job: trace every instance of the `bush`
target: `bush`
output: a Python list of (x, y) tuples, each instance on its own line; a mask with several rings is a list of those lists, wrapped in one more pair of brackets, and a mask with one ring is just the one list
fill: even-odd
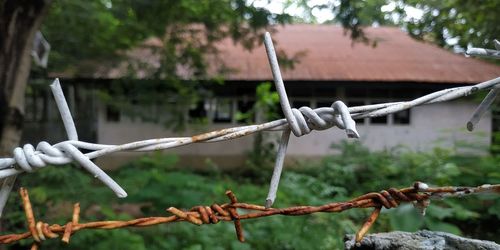
[[(110, 174), (128, 191), (129, 195), (126, 199), (118, 199), (107, 189), (82, 170), (69, 166), (43, 169), (27, 178), (20, 178), (20, 184), (29, 188), (36, 218), (51, 223), (66, 223), (71, 216), (71, 203), (80, 201), (82, 208), (81, 221), (127, 219), (139, 216), (169, 216), (165, 209), (172, 206), (186, 209), (196, 205), (228, 202), (223, 192), (228, 189), (232, 189), (241, 201), (259, 204), (264, 202), (268, 188), (250, 178), (214, 171), (201, 173), (173, 168), (178, 159), (171, 155), (154, 154), (131, 163)], [(395, 151), (371, 152), (357, 144), (343, 143), (335, 146), (341, 151), (341, 155), (327, 157), (319, 163), (306, 165), (284, 171), (275, 207), (282, 207), (296, 205), (316, 205), (349, 199), (364, 193), (395, 187), (407, 187), (417, 180), (433, 185), (467, 185), (474, 186), (485, 183), (500, 183), (500, 175), (497, 170), (500, 160), (498, 156), (460, 156), (440, 148), (428, 153), (418, 153), (407, 151)], [(243, 221), (247, 243), (238, 243), (231, 223), (197, 226), (186, 223), (179, 223), (142, 228), (111, 230), (85, 230), (78, 232), (67, 246), (56, 239), (42, 243), (48, 248), (86, 249), (90, 246), (94, 249), (268, 249), (280, 249), (341, 248), (343, 235), (356, 232), (371, 210), (356, 209), (337, 214), (320, 213), (308, 216), (287, 217), (277, 216)], [(411, 205), (383, 211), (373, 231), (405, 230), (410, 231), (424, 228), (455, 233), (482, 239), (499, 240), (500, 230), (497, 226), (500, 220), (500, 199), (482, 196), (463, 199), (449, 199), (433, 202), (429, 208), (426, 217), (422, 217)], [(19, 195), (11, 195), (2, 225), (9, 232), (20, 232), (26, 229), (24, 216), (21, 207), (13, 204), (20, 204)], [(25, 240), (10, 247), (26, 249), (30, 242)], [(261, 171), (268, 175), (270, 166)]]

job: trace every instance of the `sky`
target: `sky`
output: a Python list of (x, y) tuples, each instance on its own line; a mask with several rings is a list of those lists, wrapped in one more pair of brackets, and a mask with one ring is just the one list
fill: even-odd
[[(258, 7), (262, 7), (267, 9), (273, 13), (281, 13), (279, 14), (285, 13), (289, 14), (293, 16), (301, 16), (304, 11), (304, 9), (295, 5), (289, 6), (284, 10), (284, 6), (287, 1), (285, 0), (275, 0), (271, 1), (267, 0), (257, 0), (253, 2), (254, 6)], [(330, 20), (334, 17), (330, 9), (324, 9), (320, 10), (318, 9), (314, 9), (313, 14), (316, 18), (319, 23), (322, 23), (328, 20)], [(323, 4), (331, 4), (335, 1), (327, 0), (309, 0), (307, 5), (311, 6)]]
[[(284, 9), (287, 0), (254, 0), (256, 1), (251, 1), (255, 7), (262, 7), (267, 9), (273, 13), (285, 13), (289, 14), (293, 16), (302, 16), (304, 9), (296, 5), (296, 4), (288, 6)], [(319, 23), (322, 23), (329, 20), (333, 19), (335, 17), (332, 13), (331, 8), (317, 9), (317, 8), (312, 11), (313, 15)], [(422, 17), (423, 11), (409, 6), (405, 8), (407, 15), (404, 19), (416, 18), (414, 19), (419, 19)], [(338, 4), (338, 0), (309, 0), (308, 3), (309, 6), (322, 5), (332, 6)], [(383, 12), (388, 12), (394, 10), (396, 4), (392, 2), (386, 5), (381, 8)], [(399, 17), (393, 15), (393, 18), (397, 19)]]

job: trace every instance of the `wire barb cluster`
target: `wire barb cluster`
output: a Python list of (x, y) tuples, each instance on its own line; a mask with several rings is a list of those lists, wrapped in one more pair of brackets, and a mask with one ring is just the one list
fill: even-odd
[[(232, 191), (226, 191), (226, 195), (231, 202), (220, 205), (215, 203), (210, 206), (196, 206), (188, 210), (183, 210), (173, 207), (166, 209), (172, 216), (160, 217), (148, 217), (135, 219), (127, 221), (98, 221), (83, 223), (79, 223), (80, 207), (79, 203), (74, 204), (72, 220), (63, 225), (55, 224), (51, 225), (35, 219), (27, 190), (23, 188), (19, 190), (22, 201), (28, 229), (25, 233), (1, 235), (0, 244), (8, 244), (30, 238), (34, 241), (32, 249), (36, 249), (44, 240), (61, 237), (62, 242), (69, 243), (71, 236), (78, 231), (85, 229), (104, 229), (109, 230), (128, 227), (143, 227), (176, 222), (187, 222), (199, 226), (205, 224), (215, 224), (221, 221), (234, 222), (237, 239), (241, 242), (245, 241), (241, 220), (245, 220), (277, 215), (292, 216), (301, 216), (321, 212), (336, 213), (355, 208), (375, 208), (356, 234), (356, 242), (360, 242), (364, 236), (375, 222), (383, 207), (389, 209), (397, 207), (402, 203), (413, 203), (423, 214), (431, 199), (441, 199), (449, 197), (461, 197), (467, 195), (486, 193), (500, 194), (500, 184), (492, 185), (487, 184), (476, 187), (430, 187), (426, 184), (421, 182), (415, 182), (413, 186), (401, 189), (391, 188), (377, 192), (368, 193), (344, 202), (335, 202), (317, 206), (297, 206), (285, 208), (267, 208), (256, 204), (240, 203)], [(237, 211), (244, 211), (247, 213), (241, 213)]]
[[(359, 138), (353, 118), (375, 117), (383, 116), (421, 105), (447, 101), (470, 95), (480, 90), (492, 89), (473, 115), (467, 126), (471, 130), (487, 110), (500, 90), (500, 77), (471, 86), (452, 88), (435, 92), (407, 102), (394, 102), (352, 107), (348, 107), (341, 101), (334, 102), (331, 107), (324, 107), (313, 109), (307, 107), (291, 108), (281, 75), (271, 36), (267, 32), (264, 41), (280, 102), (285, 118), (256, 125), (243, 126), (223, 129), (189, 137), (163, 138), (145, 140), (119, 145), (98, 144), (79, 141), (77, 131), (58, 79), (52, 84), (51, 88), (69, 140), (52, 145), (46, 142), (40, 142), (36, 148), (31, 144), (27, 144), (14, 150), (12, 158), (0, 158), (0, 178), (3, 182), (0, 192), (0, 217), (17, 175), (24, 172), (30, 173), (38, 169), (51, 165), (59, 165), (76, 162), (110, 188), (119, 197), (127, 197), (126, 191), (91, 160), (106, 155), (123, 151), (137, 151), (141, 152), (162, 150), (197, 143), (215, 142), (235, 139), (260, 131), (279, 130), (283, 131), (276, 158), (274, 169), (266, 202), (266, 207), (270, 208), (275, 200), (290, 135), (301, 136), (308, 134), (311, 130), (324, 130), (335, 126), (345, 130), (348, 138)], [(84, 154), (82, 149), (90, 152)]]

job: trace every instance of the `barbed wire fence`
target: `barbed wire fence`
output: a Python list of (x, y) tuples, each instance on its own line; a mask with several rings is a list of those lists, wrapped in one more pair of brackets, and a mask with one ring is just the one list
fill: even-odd
[[(375, 208), (356, 234), (355, 241), (359, 243), (377, 219), (383, 207), (387, 209), (396, 208), (402, 203), (412, 203), (425, 216), (425, 210), (432, 199), (439, 199), (489, 193), (500, 194), (500, 185), (484, 185), (476, 187), (430, 187), (426, 184), (421, 182), (415, 182), (413, 186), (400, 189), (392, 188), (375, 193), (368, 193), (344, 202), (335, 202), (317, 206), (297, 206), (285, 208), (269, 208), (259, 205), (238, 202), (236, 195), (230, 190), (224, 192), (231, 202), (220, 205), (215, 203), (209, 206), (200, 205), (185, 211), (172, 207), (165, 210), (173, 215), (164, 217), (147, 217), (124, 221), (96, 221), (84, 223), (79, 223), (80, 213), (80, 204), (76, 202), (73, 206), (72, 220), (63, 225), (55, 224), (50, 225), (44, 222), (36, 220), (32, 208), (27, 189), (21, 188), (19, 192), (22, 202), (28, 227), (27, 232), (16, 234), (9, 234), (0, 236), (0, 243), (7, 244), (29, 238), (33, 239), (32, 249), (38, 249), (41, 242), (48, 239), (61, 237), (62, 242), (69, 243), (71, 235), (81, 230), (88, 229), (104, 229), (109, 230), (128, 227), (145, 227), (176, 222), (188, 222), (199, 226), (205, 224), (216, 224), (221, 221), (234, 222), (237, 239), (241, 242), (245, 241), (241, 221), (277, 215), (290, 216), (299, 216), (322, 212), (329, 213), (337, 213), (356, 208)], [(243, 214), (238, 213), (238, 209), (247, 211)]]
[[(14, 149), (12, 158), (0, 158), (0, 177), (3, 181), (0, 191), (0, 217), (17, 176), (24, 172), (30, 173), (50, 165), (60, 165), (76, 162), (113, 191), (120, 199), (127, 196), (126, 191), (91, 160), (106, 155), (126, 151), (143, 152), (164, 150), (196, 143), (211, 143), (235, 139), (262, 131), (283, 131), (279, 145), (268, 194), (264, 206), (251, 205), (247, 207), (234, 204), (243, 204), (232, 200), (232, 205), (222, 206), (229, 209), (230, 217), (220, 211), (218, 215), (222, 220), (229, 218), (235, 222), (242, 218), (253, 218), (277, 214), (298, 215), (313, 213), (304, 211), (325, 212), (337, 212), (356, 207), (374, 207), (381, 202), (384, 207), (395, 207), (399, 202), (427, 200), (437, 193), (444, 193), (443, 189), (432, 189), (421, 197), (407, 199), (395, 192), (387, 197), (385, 192), (370, 198), (372, 203), (361, 205), (351, 205), (356, 199), (343, 204), (351, 204), (343, 209), (318, 209), (319, 207), (304, 206), (285, 209), (270, 208), (275, 200), (289, 139), (291, 133), (298, 137), (309, 134), (313, 130), (325, 130), (335, 126), (346, 131), (347, 138), (359, 138), (354, 119), (360, 118), (384, 116), (422, 105), (448, 101), (474, 94), (481, 90), (491, 90), (472, 115), (466, 126), (471, 132), (481, 118), (486, 113), (500, 91), (500, 77), (474, 85), (444, 89), (409, 101), (385, 103), (348, 107), (341, 101), (335, 101), (331, 106), (313, 109), (309, 107), (291, 108), (286, 92), (270, 33), (265, 33), (264, 41), (276, 88), (285, 118), (259, 124), (227, 128), (190, 137), (158, 138), (132, 142), (120, 145), (99, 144), (80, 141), (72, 116), (58, 79), (50, 86), (65, 128), (68, 140), (51, 145), (44, 141), (37, 144), (36, 149), (31, 143)], [(468, 49), (467, 55), (500, 59), (500, 43), (495, 40), (496, 50), (477, 48)], [(167, 219), (172, 221), (185, 220), (192, 222), (204, 218), (200, 211), (197, 217), (174, 208), (175, 219)], [(45, 230), (46, 226), (36, 224), (34, 228), (28, 212), (26, 212), (30, 226), (30, 232), (15, 237), (25, 238), (29, 237), (40, 238), (35, 230)], [(269, 215), (241, 217), (235, 214), (236, 208), (256, 210)], [(78, 223), (78, 215), (74, 214), (73, 219), (80, 226), (68, 230), (77, 232), (78, 228), (108, 228), (124, 227), (113, 224), (95, 224), (105, 226), (83, 226)], [(122, 225), (141, 226), (166, 223), (165, 219), (161, 219), (159, 223), (146, 222), (142, 225), (139, 219), (132, 223)], [(0, 236), (0, 243), (10, 243), (13, 236)], [(25, 189), (22, 191), (26, 211), (30, 210), (26, 206), (30, 207)], [(448, 194), (460, 193), (463, 188), (446, 189)], [(488, 190), (500, 194), (498, 185), (490, 185)], [(50, 230), (59, 232), (69, 227), (56, 226)], [(379, 214), (374, 212), (371, 217), (373, 222)], [(414, 188), (412, 192), (421, 192), (423, 188)], [(403, 188), (403, 193), (410, 192)], [(90, 152), (82, 153), (82, 149)], [(171, 217), (153, 217), (157, 218), (170, 218)], [(386, 204), (382, 201), (385, 197)]]

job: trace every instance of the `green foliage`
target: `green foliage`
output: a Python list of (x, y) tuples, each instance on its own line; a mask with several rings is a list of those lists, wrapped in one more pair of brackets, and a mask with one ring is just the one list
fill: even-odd
[[(370, 190), (374, 191), (394, 187), (410, 186), (414, 181), (422, 181), (434, 186), (474, 186), (485, 183), (500, 183), (500, 177), (497, 169), (500, 164), (500, 156), (462, 156), (451, 151), (437, 148), (433, 152), (423, 153), (416, 153), (402, 149), (378, 152), (370, 152), (365, 148), (356, 143), (344, 143), (333, 146), (341, 151), (341, 156), (332, 156), (325, 159), (317, 166), (302, 167), (297, 170), (311, 175), (332, 185), (344, 187), (350, 196), (355, 196)], [(387, 211), (391, 228), (399, 230), (412, 231), (421, 228), (425, 228), (478, 237), (485, 237), (472, 230), (468, 225), (471, 221), (475, 221), (477, 227), (484, 227), (481, 224), (489, 220), (498, 220), (498, 199), (486, 201), (484, 197), (470, 197), (466, 199), (450, 199), (432, 202), (424, 218), (409, 206), (403, 206), (398, 209)], [(481, 232), (497, 240), (495, 233)], [(331, 195), (336, 196), (335, 191)]]
[[(385, 13), (381, 11), (381, 7), (392, 1), (382, 0), (368, 0), (370, 1), (360, 0), (351, 1), (349, 0), (341, 0), (339, 5), (333, 8), (333, 12), (335, 13), (335, 21), (339, 23), (350, 32), (350, 36), (353, 41), (360, 41), (368, 43), (368, 39), (363, 31), (363, 27), (375, 24), (388, 26), (391, 25), (395, 25), (395, 22)], [(401, 8), (397, 8), (393, 11), (399, 14), (404, 12)]]
[[(70, 207), (72, 202), (80, 201), (82, 208), (82, 222), (97, 219), (128, 219), (132, 217), (121, 208), (128, 204), (134, 204), (139, 208), (143, 216), (166, 215), (165, 208), (172, 206), (187, 208), (202, 204), (210, 205), (214, 202), (221, 204), (227, 202), (224, 191), (231, 188), (243, 202), (262, 203), (266, 192), (262, 185), (253, 184), (250, 179), (236, 181), (228, 175), (207, 175), (178, 170), (171, 166), (177, 161), (174, 156), (157, 155), (145, 157), (135, 162), (122, 167), (119, 171), (110, 174), (128, 190), (129, 197), (122, 199), (115, 198), (109, 190), (94, 181), (85, 173), (69, 167), (53, 168), (41, 170), (40, 175), (21, 179), (22, 185), (29, 188), (37, 218), (49, 222), (65, 223), (71, 213)], [(284, 218), (276, 217), (244, 222), (247, 244), (241, 244), (236, 239), (233, 225), (229, 223), (198, 227), (185, 223), (178, 223), (147, 228), (108, 231), (104, 230), (85, 230), (77, 233), (66, 248), (71, 249), (80, 249), (90, 246), (94, 249), (162, 249), (166, 248), (185, 249), (236, 249), (273, 248), (284, 249), (307, 248), (311, 244), (309, 240), (317, 241), (316, 245), (330, 248), (341, 244), (341, 234), (354, 232), (357, 218), (361, 220), (361, 216), (357, 216), (355, 221), (346, 214), (332, 216), (319, 214), (311, 216)], [(284, 174), (279, 205), (295, 205), (305, 203), (327, 203), (330, 199), (327, 193), (317, 194), (318, 189), (332, 189), (326, 183), (316, 183), (311, 177), (296, 173)], [(6, 210), (5, 226), (11, 233), (25, 229), (23, 213), (19, 208)], [(44, 243), (45, 248), (63, 248), (63, 244), (56, 240), (51, 240)], [(12, 195), (9, 205), (19, 202), (19, 195)], [(312, 183), (316, 186), (310, 190), (306, 187)], [(329, 235), (320, 234), (325, 230), (330, 231)], [(280, 235), (279, 237), (267, 237), (273, 234)], [(26, 246), (30, 243), (25, 241), (20, 244)]]
[(258, 85), (256, 89), (256, 101), (252, 108), (247, 112), (243, 113), (239, 111), (236, 115), (236, 119), (248, 123), (253, 123), (254, 121), (258, 123), (265, 121), (273, 120), (279, 118), (278, 111), (279, 107), (279, 97), (277, 92), (272, 90), (272, 84), (269, 82), (265, 82)]
[[(496, 0), (486, 0), (482, 1), (470, 0), (355, 0), (327, 1), (316, 5), (303, 0), (289, 0), (285, 6), (295, 5), (304, 9), (304, 13), (300, 17), (307, 22), (316, 22), (312, 10), (330, 8), (334, 14), (334, 19), (328, 22), (341, 24), (349, 33), (352, 39), (356, 41), (371, 42), (363, 31), (363, 27), (374, 25), (392, 26), (396, 25), (404, 28), (415, 38), (432, 42), (442, 47), (451, 47), (446, 41), (451, 38), (457, 40), (450, 45), (463, 49), (471, 45), (478, 47), (491, 47), (493, 39), (500, 37), (500, 33), (498, 9), (500, 9), (500, 2)], [(413, 18), (412, 13), (408, 14), (409, 7), (422, 12), (422, 18)]]
[[(264, 132), (258, 132), (254, 137), (252, 150), (248, 153), (248, 157), (246, 161), (246, 167), (238, 171), (243, 176), (252, 178), (256, 182), (267, 183), (267, 177), (263, 178), (262, 171), (262, 166), (272, 166), (273, 164), (276, 152), (274, 142), (274, 138), (265, 137)], [(279, 96), (277, 92), (272, 90), (272, 86), (270, 82), (265, 82), (258, 85), (256, 89), (256, 101), (253, 106), (248, 112), (244, 113), (239, 112), (236, 114), (237, 120), (244, 121), (250, 124), (254, 122), (258, 124), (279, 118), (278, 109), (279, 111)]]
[[(80, 201), (82, 209), (82, 222), (96, 220), (130, 219), (135, 217), (168, 215), (164, 208), (174, 206), (185, 209), (196, 205), (228, 202), (223, 192), (228, 189), (233, 190), (241, 201), (260, 204), (264, 202), (267, 186), (252, 179), (214, 171), (199, 173), (174, 168), (178, 158), (171, 155), (154, 154), (140, 159), (110, 173), (129, 192), (129, 197), (119, 200), (106, 188), (79, 169), (71, 166), (42, 169), (35, 175), (20, 178), (21, 185), (29, 188), (37, 219), (53, 223), (66, 223), (71, 216), (71, 203)], [(284, 172), (275, 206), (280, 207), (305, 204), (318, 205), (336, 201), (348, 200), (361, 194), (393, 187), (406, 187), (418, 180), (434, 185), (466, 185), (473, 186), (485, 183), (500, 183), (500, 177), (497, 170), (500, 160), (499, 156), (461, 156), (447, 150), (437, 149), (433, 152), (421, 153), (400, 150), (370, 152), (357, 144), (343, 143), (335, 146), (342, 154), (328, 157), (315, 165), (310, 163)], [(247, 243), (241, 244), (236, 239), (232, 223), (197, 226), (187, 223), (177, 223), (144, 228), (134, 228), (114, 230), (83, 230), (72, 236), (69, 246), (52, 239), (42, 244), (49, 249), (84, 249), (90, 246), (94, 249), (309, 249), (341, 249), (343, 234), (356, 232), (370, 212), (369, 209), (356, 209), (337, 214), (320, 214), (287, 217), (277, 216), (243, 221)], [(382, 211), (373, 231), (407, 230), (412, 231), (424, 228), (455, 233), (482, 239), (499, 240), (500, 200), (494, 197), (480, 196), (432, 201), (424, 218), (410, 205), (403, 205), (396, 209)], [(19, 195), (11, 195), (3, 222), (6, 232), (19, 232), (26, 229), (24, 216), (19, 204)], [(261, 174), (268, 178), (268, 169), (261, 167)], [(28, 247), (29, 241), (22, 241), (18, 247)]]
[[(52, 3), (50, 10), (42, 26), (42, 31), (51, 45), (49, 69), (45, 72), (38, 72), (41, 78), (48, 72), (64, 72), (74, 77), (96, 76), (96, 72), (105, 71), (117, 67), (123, 63), (127, 63), (126, 78), (109, 82), (109, 89), (101, 94), (105, 101), (116, 109), (123, 110), (126, 115), (134, 119), (138, 118), (150, 122), (161, 123), (171, 128), (180, 129), (186, 124), (186, 109), (208, 95), (207, 85), (218, 84), (222, 81), (219, 76), (210, 75), (210, 80), (206, 73), (208, 56), (217, 57), (216, 42), (229, 38), (249, 49), (261, 40), (264, 30), (270, 24), (282, 24), (290, 21), (287, 14), (274, 14), (263, 8), (258, 8), (242, 0), (222, 0), (218, 1), (204, 0), (154, 0), (144, 1), (98, 0), (87, 1), (59, 0)], [(156, 37), (162, 44), (158, 46), (147, 46), (154, 58), (159, 58), (159, 64), (129, 58), (125, 52), (130, 49), (138, 48), (147, 38)], [(167, 113), (171, 114), (165, 117), (160, 115)], [(143, 72), (147, 72), (146, 77), (142, 76)], [(139, 78), (144, 81), (130, 80)]]
[[(285, 23), (290, 18), (286, 15), (276, 15), (263, 8), (256, 8), (241, 0), (223, 0), (219, 1), (201, 0), (160, 0), (138, 1), (110, 0), (96, 0), (88, 1), (61, 0), (53, 2), (50, 10), (43, 24), (42, 30), (52, 45), (52, 51), (49, 65), (51, 70), (69, 70), (68, 66), (82, 66), (82, 61), (92, 59), (112, 59), (121, 50), (127, 49), (152, 36), (160, 37), (164, 43), (161, 72), (170, 74), (177, 63), (188, 65), (196, 69), (201, 69), (204, 54), (214, 49), (211, 45), (216, 41), (229, 37), (244, 44), (248, 48), (252, 47), (255, 41), (255, 35), (260, 34), (261, 28), (266, 27), (270, 22)], [(199, 24), (198, 28), (192, 25)]]
[(500, 22), (500, 17), (497, 12), (500, 7), (500, 2), (495, 0), (476, 1), (472, 0), (419, 1), (409, 0), (406, 3), (424, 10), (423, 18), (417, 20), (413, 19), (405, 23), (405, 27), (409, 30), (410, 34), (418, 38), (430, 40), (442, 46), (447, 46), (446, 41), (447, 38), (456, 38), (458, 47), (467, 48), (468, 44), (477, 47), (492, 47), (491, 41), (500, 36), (500, 28), (496, 24)]

